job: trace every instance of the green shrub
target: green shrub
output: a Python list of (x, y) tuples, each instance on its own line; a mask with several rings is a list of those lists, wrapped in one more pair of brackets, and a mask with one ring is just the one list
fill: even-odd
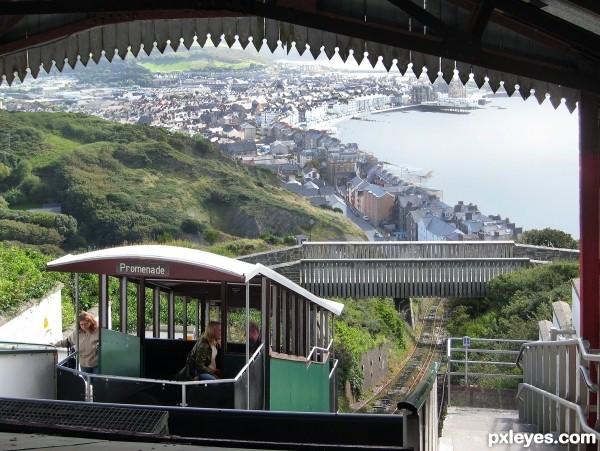
[(1, 182), (9, 176), (11, 172), (11, 170), (9, 166), (1, 162), (0, 163), (0, 182)]
[(291, 234), (289, 234), (285, 236), (283, 240), (283, 244), (290, 246), (293, 246), (297, 244), (297, 240), (295, 236)]
[(36, 250), (14, 246), (7, 246), (0, 243), (0, 315), (8, 315), (15, 312), (23, 303), (33, 299), (41, 298), (61, 280), (61, 275), (46, 271), (45, 264), (51, 259)]
[(537, 229), (528, 230), (524, 232), (518, 237), (517, 242), (526, 244), (542, 246), (548, 246), (557, 248), (574, 249), (579, 249), (579, 242), (569, 234), (558, 229), (546, 228), (541, 230)]
[(209, 229), (204, 232), (204, 237), (207, 242), (211, 244), (213, 244), (219, 239), (219, 235), (220, 235), (218, 231), (213, 229)]
[(206, 226), (199, 221), (195, 219), (191, 218), (187, 218), (182, 221), (181, 226), (182, 232), (192, 234), (196, 234), (201, 233), (205, 230)]
[(273, 244), (273, 245), (282, 243), (282, 240), (272, 234), (268, 232), (267, 232), (260, 235), (260, 238), (264, 241), (269, 244)]
[(23, 204), (27, 199), (24, 193), (18, 188), (15, 187), (10, 189), (3, 194), (4, 199), (8, 202), (9, 205), (14, 206)]
[(18, 241), (23, 243), (36, 244), (48, 244), (59, 245), (63, 242), (64, 238), (54, 229), (45, 228), (34, 224), (30, 224), (4, 219), (0, 219), (0, 241)]
[(395, 354), (405, 348), (405, 329), (403, 321), (394, 308), (393, 300), (388, 298), (368, 298), (359, 300), (349, 299), (342, 300), (345, 306), (343, 313), (336, 324), (336, 354), (339, 360), (339, 373), (338, 382), (342, 391), (344, 386), (348, 382), (353, 393), (357, 397), (362, 396), (363, 376), (360, 360), (364, 353), (385, 343), (389, 345), (391, 354)]
[(130, 210), (137, 211), (137, 205), (135, 201), (131, 197), (131, 196), (126, 193), (122, 192), (115, 193), (110, 193), (106, 195), (106, 200), (114, 204), (118, 208), (124, 211)]
[(527, 269), (522, 269), (493, 278), (487, 285), (487, 296), (483, 299), (454, 301), (454, 308), (447, 329), (451, 336), (470, 336), (482, 338), (499, 338), (523, 340), (535, 340), (538, 336), (538, 321), (552, 319), (552, 302), (559, 301), (571, 302), (571, 280), (579, 276), (579, 265), (574, 262), (556, 262), (548, 265), (542, 265)]
[(367, 331), (351, 327), (342, 322), (338, 322), (336, 329), (336, 345), (337, 355), (339, 362), (339, 376), (338, 381), (342, 388), (346, 382), (349, 382), (351, 390), (355, 396), (360, 397), (363, 391), (364, 378), (360, 363), (362, 355), (372, 348), (376, 346), (376, 342)]

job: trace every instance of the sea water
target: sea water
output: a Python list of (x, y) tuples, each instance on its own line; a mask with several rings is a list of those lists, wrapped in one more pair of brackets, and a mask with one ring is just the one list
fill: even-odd
[[(482, 108), (463, 114), (418, 111), (409, 109), (370, 114), (358, 120), (347, 119), (336, 124), (337, 136), (344, 143), (358, 142), (360, 149), (371, 153), (379, 160), (396, 165), (399, 173), (413, 174), (413, 182), (442, 191), (442, 200), (451, 207), (459, 201), (476, 204), (483, 214), (499, 214), (525, 230), (555, 228), (579, 238), (579, 194), (578, 111), (570, 113), (563, 104), (556, 111), (547, 100), (540, 105), (533, 96), (526, 101), (517, 95), (510, 97), (495, 97)], [(431, 178), (423, 177), (430, 171)]]

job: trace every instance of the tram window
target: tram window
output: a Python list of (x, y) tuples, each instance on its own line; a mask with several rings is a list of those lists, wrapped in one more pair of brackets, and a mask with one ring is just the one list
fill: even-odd
[[(246, 343), (246, 312), (245, 308), (229, 308), (227, 318), (227, 343)], [(250, 321), (261, 325), (261, 312), (257, 309), (250, 309)]]

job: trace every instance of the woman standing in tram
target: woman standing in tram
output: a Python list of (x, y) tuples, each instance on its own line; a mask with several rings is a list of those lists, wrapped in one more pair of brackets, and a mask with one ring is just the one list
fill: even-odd
[(79, 362), (81, 372), (98, 374), (99, 370), (98, 367), (99, 333), (99, 329), (98, 324), (93, 315), (87, 311), (83, 311), (78, 314), (79, 330), (78, 345), (75, 331), (72, 332), (71, 335), (53, 344), (54, 347), (65, 347), (72, 344), (78, 346)]

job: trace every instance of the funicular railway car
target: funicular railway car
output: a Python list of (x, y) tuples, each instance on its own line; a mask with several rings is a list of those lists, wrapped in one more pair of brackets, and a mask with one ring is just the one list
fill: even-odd
[[(74, 354), (57, 365), (57, 398), (63, 400), (142, 405), (309, 412), (336, 412), (336, 362), (333, 345), (334, 317), (342, 312), (343, 304), (317, 297), (269, 268), (193, 249), (160, 245), (136, 245), (94, 251), (78, 255), (68, 255), (48, 263), (47, 270), (83, 274), (97, 274), (99, 279), (99, 322), (100, 328), (99, 375), (78, 372)], [(221, 379), (210, 381), (176, 381), (175, 376), (184, 365), (188, 353), (210, 320), (220, 322), (222, 330), (221, 361)], [(260, 325), (261, 345), (251, 355), (248, 339), (251, 320)], [(128, 318), (128, 302), (135, 307), (135, 334), (128, 333), (127, 325), (134, 318)], [(111, 329), (113, 309), (118, 325), (117, 330)], [(118, 280), (118, 290), (114, 289), (113, 277)], [(152, 317), (151, 324), (146, 324), (146, 317)], [(180, 322), (176, 325), (176, 311)]]
[[(343, 311), (343, 304), (318, 297), (268, 268), (196, 250), (169, 246), (145, 245), (120, 247), (61, 257), (47, 264), (47, 270), (75, 273), (75, 298), (77, 302), (79, 274), (98, 274), (100, 342), (99, 374), (79, 372), (76, 351), (59, 363), (56, 348), (46, 344), (0, 343), (0, 444), (23, 440), (31, 447), (33, 439), (43, 449), (51, 442), (63, 446), (72, 446), (70, 439), (97, 440), (104, 449), (155, 449), (155, 444), (217, 448), (313, 450), (338, 449), (436, 449), (422, 446), (424, 431), (437, 431), (437, 415), (422, 416), (436, 405), (435, 390), (428, 391), (406, 414), (380, 415), (338, 412), (336, 386), (337, 367), (334, 349), (334, 318)], [(174, 381), (198, 337), (212, 320), (221, 322), (221, 379), (206, 381)], [(248, 340), (251, 321), (260, 323), (261, 343), (252, 354)]]

